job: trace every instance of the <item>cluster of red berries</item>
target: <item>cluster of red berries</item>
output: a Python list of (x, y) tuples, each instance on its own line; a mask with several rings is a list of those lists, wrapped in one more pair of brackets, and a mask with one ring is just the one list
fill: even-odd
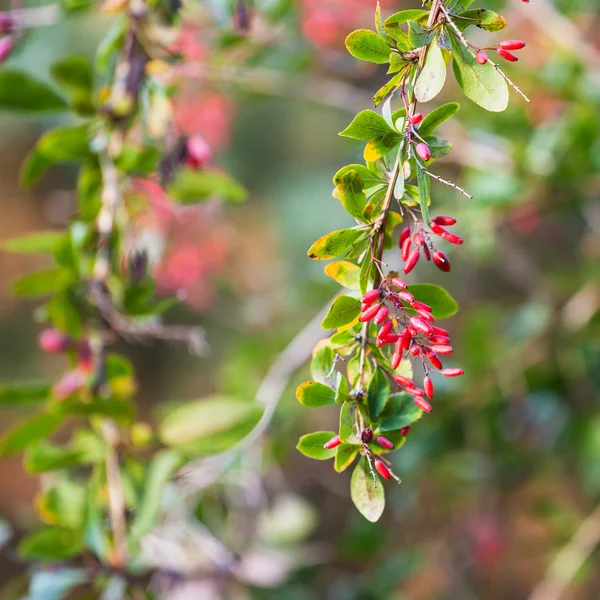
[(380, 326), (376, 339), (376, 346), (380, 348), (388, 344), (394, 344), (394, 350), (390, 361), (392, 369), (397, 369), (405, 357), (414, 362), (420, 359), (425, 375), (422, 389), (417, 387), (412, 379), (398, 374), (393, 376), (395, 383), (403, 388), (405, 392), (411, 395), (417, 406), (426, 412), (430, 412), (432, 408), (425, 396), (430, 399), (434, 396), (434, 387), (429, 372), (438, 372), (447, 377), (455, 377), (464, 374), (461, 368), (444, 368), (440, 356), (452, 354), (453, 350), (447, 330), (438, 327), (433, 324), (435, 320), (430, 306), (417, 300), (407, 289), (407, 284), (399, 278), (384, 279), (381, 287), (367, 292), (362, 298), (360, 321), (364, 323), (372, 320)]
[(500, 57), (510, 62), (518, 62), (518, 57), (509, 50), (520, 50), (526, 46), (525, 42), (518, 40), (505, 40), (494, 46), (477, 51), (476, 60), (479, 64), (485, 64), (488, 62), (489, 58), (487, 54), (484, 50), (495, 50)]
[[(451, 264), (445, 253), (435, 248), (431, 240), (429, 233), (421, 222), (417, 222), (414, 229), (408, 226), (404, 228), (400, 236), (399, 245), (401, 252), (401, 258), (404, 262), (404, 273), (407, 274), (411, 272), (418, 262), (422, 252), (426, 259), (432, 261), (438, 269), (444, 272), (450, 272)], [(445, 227), (454, 225), (457, 221), (453, 217), (445, 216), (437, 216), (430, 220), (431, 232), (448, 242), (457, 245), (463, 244), (463, 239), (459, 236), (448, 231)]]

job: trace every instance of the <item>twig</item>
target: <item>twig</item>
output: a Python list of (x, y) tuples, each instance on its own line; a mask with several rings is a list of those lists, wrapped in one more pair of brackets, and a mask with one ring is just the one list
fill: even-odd
[(488, 62), (493, 66), (498, 73), (506, 82), (510, 86), (519, 94), (523, 97), (526, 102), (530, 103), (531, 101), (529, 97), (504, 73), (497, 63), (494, 62), (488, 58)]
[(466, 192), (465, 190), (454, 183), (444, 179), (439, 176), (434, 174), (430, 172), (425, 169), (423, 169), (427, 175), (444, 184), (455, 189), (470, 199), (473, 199), (473, 196)]

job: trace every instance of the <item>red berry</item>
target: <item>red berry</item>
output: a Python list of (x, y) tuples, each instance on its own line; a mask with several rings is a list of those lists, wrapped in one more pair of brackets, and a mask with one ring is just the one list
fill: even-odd
[(331, 449), (335, 448), (341, 444), (342, 443), (339, 435), (336, 435), (327, 442), (324, 444), (324, 448), (327, 449)]
[(414, 301), (414, 296), (410, 292), (404, 291), (399, 293), (398, 292), (398, 297), (405, 302), (412, 304)]
[(448, 331), (440, 327), (436, 326), (432, 326), (432, 327), (434, 334), (448, 337)]
[(420, 248), (425, 244), (422, 233), (420, 231), (415, 234), (414, 239), (415, 245), (418, 247), (416, 248)]
[(428, 161), (431, 157), (431, 153), (429, 147), (424, 143), (420, 143), (416, 145), (416, 152), (420, 159), (424, 161)]
[(407, 350), (410, 348), (411, 340), (412, 336), (410, 331), (407, 327), (402, 334), (401, 339), (402, 348)]
[(393, 278), (391, 281), (395, 286), (402, 290), (404, 290), (407, 288), (407, 284), (405, 282), (398, 278)]
[(417, 309), (417, 311), (421, 318), (430, 323), (433, 323), (435, 320), (434, 316), (429, 312), (423, 309)]
[(446, 377), (457, 377), (463, 375), (464, 373), (463, 369), (459, 368), (447, 368), (442, 371), (442, 375)]
[(203, 137), (199, 135), (191, 135), (186, 142), (186, 164), (191, 167), (202, 169), (212, 160), (213, 154), (212, 149)]
[(409, 255), (412, 243), (411, 239), (410, 238), (406, 238), (402, 245), (401, 252), (401, 260), (406, 261)]
[(429, 348), (424, 347), (424, 352), (425, 356), (430, 363), (437, 369), (441, 369), (443, 366), (442, 362), (436, 354), (429, 351)]
[(431, 253), (429, 247), (425, 244), (422, 249), (425, 257), (428, 261), (431, 260)]
[(502, 48), (498, 48), (497, 51), (498, 55), (506, 60), (510, 62), (516, 62), (518, 61), (518, 57), (510, 52)]
[(489, 59), (488, 56), (485, 52), (482, 51), (477, 53), (476, 57), (475, 57), (477, 62), (481, 65), (483, 65), (487, 63)]
[[(375, 317), (374, 321), (376, 324), (380, 324), (384, 322), (385, 321), (387, 317), (389, 312), (387, 307), (383, 306), (382, 306), (377, 313)], [(385, 336), (380, 336), (383, 337)]]
[(525, 47), (526, 43), (520, 40), (506, 40), (499, 43), (499, 47), (505, 50), (519, 50)]
[(449, 272), (451, 269), (451, 264), (445, 253), (439, 250), (435, 250), (432, 256), (432, 260), (438, 269), (444, 272)]
[(406, 274), (413, 270), (419, 259), (420, 253), (418, 249), (414, 249), (408, 256), (405, 263), (403, 271)]
[(401, 362), (402, 358), (402, 354), (395, 352), (393, 353), (391, 360), (391, 365), (392, 369), (397, 369), (399, 366)]
[(425, 376), (423, 384), (424, 390), (427, 397), (431, 399), (433, 397), (434, 393), (434, 388), (433, 383), (430, 377), (429, 376)]
[(416, 125), (420, 123), (423, 119), (423, 115), (420, 113), (415, 113), (410, 119), (411, 124)]
[(461, 237), (457, 235), (447, 231), (445, 231), (439, 236), (443, 239), (448, 242), (457, 245), (462, 245), (464, 241)]
[(412, 304), (413, 307), (418, 310), (421, 309), (430, 313), (432, 312), (432, 307), (424, 303), (417, 300), (415, 300)]
[(370, 444), (372, 442), (373, 438), (373, 431), (372, 429), (367, 427), (362, 430), (361, 435), (361, 441), (366, 444)]
[(409, 394), (421, 397), (425, 396), (425, 392), (423, 389), (414, 387), (415, 388), (410, 388), (406, 390)]
[(414, 387), (414, 382), (410, 379), (409, 378), (402, 375), (396, 374), (398, 375), (394, 375), (394, 381), (399, 385), (405, 387)]
[(8, 58), (12, 51), (14, 47), (14, 43), (13, 38), (9, 36), (4, 37), (0, 38), (0, 63), (4, 62)]
[(9, 33), (13, 29), (14, 25), (14, 20), (12, 14), (9, 12), (0, 12), (0, 33)]
[(431, 348), (432, 351), (438, 354), (445, 355), (451, 354), (453, 351), (453, 347), (449, 345), (433, 345)]
[(420, 346), (417, 344), (413, 344), (409, 349), (409, 353), (414, 357), (419, 356), (420, 352)]
[(404, 227), (401, 233), (399, 240), (399, 247), (402, 248), (406, 239), (410, 238), (410, 227), (406, 226), (407, 227)]
[(437, 216), (430, 220), (433, 223), (444, 226), (450, 226), (455, 224), (456, 223), (456, 219), (452, 217), (448, 216)]
[(428, 337), (428, 340), (433, 344), (447, 345), (450, 341), (450, 337), (435, 334)]
[(42, 350), (48, 353), (58, 353), (66, 351), (70, 348), (72, 343), (70, 338), (58, 330), (56, 329), (45, 329), (40, 333), (39, 340), (39, 344)]
[(391, 474), (384, 462), (379, 459), (375, 459), (374, 464), (376, 469), (380, 476), (387, 480), (391, 479)]
[(402, 436), (406, 436), (410, 430), (411, 427), (410, 426), (406, 426), (400, 429), (400, 433)]
[(79, 344), (78, 350), (77, 365), (80, 371), (91, 373), (93, 366), (93, 358), (91, 348), (89, 343), (86, 339)]
[(382, 340), (386, 338), (386, 337), (391, 331), (393, 327), (393, 323), (390, 319), (383, 324), (378, 333), (377, 337)]
[(425, 412), (431, 412), (432, 408), (432, 407), (429, 402), (423, 398), (418, 396), (414, 396), (413, 399), (414, 403), (422, 410)]
[(383, 436), (379, 436), (378, 438), (377, 436), (377, 444), (386, 449), (390, 450), (394, 448), (394, 444), (389, 440)]
[(363, 312), (368, 309), (370, 305), (366, 303), (361, 303), (361, 307), (360, 308), (361, 312)]
[(377, 337), (375, 343), (376, 347), (379, 348), (384, 347), (382, 346), (386, 344), (385, 343), (384, 339)]
[(359, 320), (361, 322), (367, 322), (374, 318), (378, 312), (380, 307), (378, 306), (380, 305), (374, 305), (372, 306), (371, 306), (360, 315)]
[(374, 289), (365, 293), (361, 299), (361, 302), (367, 305), (371, 305), (372, 304), (378, 299), (380, 295), (380, 291), (378, 289)]
[(400, 339), (400, 335), (395, 333), (389, 333), (383, 338), (383, 342), (386, 344), (391, 344), (395, 343)]
[(432, 326), (429, 323), (422, 319), (418, 317), (411, 317), (409, 321), (412, 326), (420, 332), (427, 336), (432, 334), (433, 332)]

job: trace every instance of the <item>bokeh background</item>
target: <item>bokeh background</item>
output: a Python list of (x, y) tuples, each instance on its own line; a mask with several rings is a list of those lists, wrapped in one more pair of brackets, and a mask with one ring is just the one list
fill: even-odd
[[(431, 184), (436, 213), (456, 215), (464, 246), (449, 250), (453, 268), (448, 276), (420, 263), (409, 280), (440, 283), (460, 301), (460, 313), (442, 325), (452, 331), (456, 358), (467, 374), (436, 394), (435, 410), (411, 430), (407, 444), (393, 457), (403, 485), (387, 488), (387, 509), (380, 523), (370, 525), (350, 504), (349, 473), (334, 474), (331, 464), (311, 461), (294, 450), (300, 434), (335, 428), (335, 409), (305, 409), (294, 397), (295, 386), (308, 377), (307, 360), (321, 333), (313, 320), (337, 290), (305, 251), (318, 236), (351, 223), (331, 193), (331, 177), (339, 167), (360, 158), (362, 147), (337, 135), (385, 80), (383, 69), (356, 61), (344, 52), (343, 37), (355, 27), (371, 27), (375, 4), (369, 0), (273, 0), (258, 2), (247, 44), (230, 46), (210, 25), (226, 26), (231, 16), (227, 3), (214, 0), (189, 5), (181, 50), (189, 57), (178, 73), (177, 119), (185, 132), (202, 134), (215, 152), (215, 162), (229, 169), (251, 192), (245, 206), (168, 208), (157, 189), (145, 186), (155, 205), (136, 225), (134, 242), (151, 248), (160, 291), (185, 299), (167, 318), (205, 327), (211, 347), (210, 356), (200, 359), (178, 345), (120, 346), (138, 368), (140, 417), (151, 422), (169, 403), (226, 391), (252, 400), (266, 373), (292, 340), (273, 377), (285, 387), (267, 434), (214, 483), (202, 484), (202, 473), (184, 478), (188, 515), (202, 531), (232, 553), (250, 557), (248, 571), (230, 579), (215, 575), (215, 560), (185, 580), (173, 584), (173, 598), (285, 600), (596, 599), (600, 596), (600, 208), (600, 7), (597, 0), (484, 2), (507, 17), (509, 27), (501, 33), (470, 32), (474, 40), (526, 39), (528, 46), (506, 70), (533, 100), (528, 106), (515, 94), (506, 113), (489, 114), (466, 99), (452, 81), (436, 102), (460, 100), (461, 111), (443, 130), (455, 149), (435, 166), (436, 172), (463, 185), (475, 198), (471, 201), (440, 184)], [(39, 134), (59, 122), (0, 115), (1, 239), (37, 229), (61, 228), (74, 211), (75, 170), (56, 166), (30, 193), (18, 190), (18, 168)], [(0, 254), (0, 379), (52, 379), (62, 364), (38, 350), (34, 303), (17, 300), (8, 293), (11, 279), (46, 263), (37, 258)], [(111, 21), (91, 8), (32, 31), (8, 63), (46, 79), (51, 62), (75, 50), (91, 56)], [(43, 481), (25, 473), (18, 457), (0, 461), (0, 514), (19, 529), (33, 526), (38, 520), (33, 501)], [(6, 555), (0, 563), (2, 580), (22, 566)], [(384, 14), (415, 6), (414, 2), (385, 0)], [(1, 411), (3, 430), (25, 413), (19, 410)], [(386, 261), (399, 266), (399, 257), (392, 251)]]

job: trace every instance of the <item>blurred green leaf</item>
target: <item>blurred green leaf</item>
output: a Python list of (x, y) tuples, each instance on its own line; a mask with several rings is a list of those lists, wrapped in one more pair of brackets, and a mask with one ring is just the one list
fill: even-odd
[(23, 600), (62, 600), (67, 597), (68, 592), (74, 588), (88, 581), (88, 575), (85, 569), (65, 568), (59, 568), (57, 569), (36, 571), (32, 576), (27, 597)]
[(21, 277), (11, 282), (11, 289), (12, 293), (18, 296), (40, 296), (52, 293), (62, 286), (61, 277), (63, 273), (62, 269), (56, 268), (52, 268), (31, 273)]
[(384, 64), (388, 63), (390, 48), (382, 38), (373, 31), (361, 29), (353, 32), (347, 36), (345, 43), (348, 50), (351, 55), (360, 60), (364, 60), (378, 64)]
[(65, 100), (49, 87), (28, 74), (23, 72), (9, 69), (1, 69), (0, 74), (0, 110), (7, 110), (31, 113), (39, 113), (64, 110), (67, 106)]
[(24, 189), (28, 189), (37, 182), (37, 181), (48, 169), (52, 165), (52, 161), (47, 158), (35, 148), (27, 155), (27, 156), (22, 164), (20, 172), (20, 186)]
[(302, 384), (297, 388), (296, 393), (297, 398), (302, 405), (309, 407), (319, 407), (335, 403), (335, 392), (329, 387), (318, 382), (310, 381)]
[(41, 439), (50, 436), (58, 428), (62, 421), (62, 415), (55, 413), (42, 412), (18, 423), (7, 432), (3, 434), (0, 440), (0, 456), (21, 451), (34, 444)]
[(65, 234), (61, 232), (47, 231), (39, 231), (2, 242), (2, 249), (15, 253), (30, 254), (50, 254), (54, 252), (60, 243), (65, 240)]
[(385, 494), (383, 485), (380, 481), (376, 484), (370, 472), (369, 471), (366, 458), (362, 458), (357, 465), (353, 473), (351, 481), (351, 498), (356, 507), (363, 516), (370, 522), (376, 522), (382, 516), (385, 506)]
[(85, 519), (86, 487), (84, 484), (75, 482), (68, 479), (58, 479), (50, 487), (46, 488), (38, 498), (38, 509), (45, 520), (53, 524), (58, 525), (72, 529), (78, 529), (82, 527)]
[(237, 203), (244, 202), (247, 195), (246, 191), (242, 186), (227, 175), (223, 173), (204, 171), (196, 171), (189, 169), (183, 169), (177, 173), (174, 180), (168, 187), (167, 192), (172, 199), (182, 204), (193, 204), (211, 198), (220, 198), (224, 200)]
[(338, 328), (350, 324), (360, 313), (360, 307), (361, 303), (358, 299), (347, 296), (337, 296), (334, 300), (327, 314), (321, 323), (321, 327), (326, 330)]
[(419, 301), (427, 304), (432, 307), (432, 313), (436, 319), (442, 319), (450, 317), (457, 313), (458, 309), (458, 304), (450, 294), (442, 287), (432, 284), (416, 284), (408, 286), (408, 289), (415, 297)]
[(45, 440), (42, 440), (27, 449), (25, 460), (25, 467), (31, 473), (39, 473), (69, 468), (81, 464), (82, 455), (79, 451), (66, 447), (55, 445)]
[(72, 55), (56, 61), (50, 68), (50, 73), (52, 77), (59, 85), (69, 89), (71, 91), (82, 90), (90, 92), (93, 84), (93, 79), (92, 66), (90, 61), (86, 56), (80, 55)]
[(19, 544), (18, 551), (21, 557), (27, 560), (38, 561), (56, 561), (65, 560), (79, 554), (83, 549), (83, 538), (80, 531), (75, 530), (64, 527), (49, 527), (37, 531), (26, 536)]
[(39, 139), (37, 145), (38, 151), (46, 158), (55, 162), (69, 162), (81, 163), (93, 156), (89, 146), (89, 125), (81, 125), (73, 127), (63, 127), (52, 129), (42, 135)]
[(325, 449), (324, 444), (333, 438), (336, 434), (334, 432), (326, 431), (324, 432), (317, 432), (305, 435), (301, 437), (296, 447), (301, 453), (310, 458), (317, 460), (326, 460), (334, 457), (336, 453), (336, 449)]
[(7, 384), (0, 384), (0, 406), (17, 406), (31, 404), (37, 404), (42, 403), (48, 400), (50, 396), (50, 385), (45, 383), (25, 382), (16, 382)]

